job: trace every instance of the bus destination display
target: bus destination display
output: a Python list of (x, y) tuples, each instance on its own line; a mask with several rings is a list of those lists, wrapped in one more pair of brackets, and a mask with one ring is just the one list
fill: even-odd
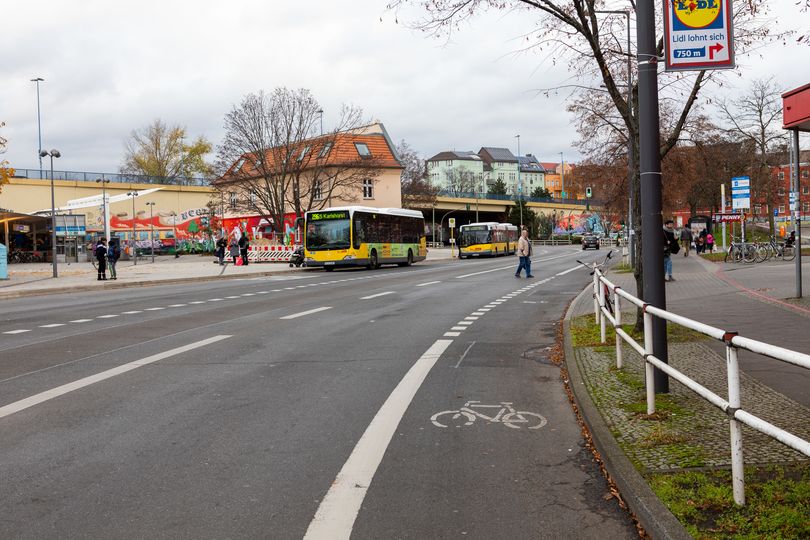
[(315, 221), (336, 220), (349, 218), (349, 211), (330, 211), (328, 212), (315, 212), (309, 214), (309, 220), (314, 222)]

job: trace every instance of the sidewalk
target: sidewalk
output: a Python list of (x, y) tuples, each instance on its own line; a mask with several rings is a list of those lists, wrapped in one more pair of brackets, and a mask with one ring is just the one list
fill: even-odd
[[(0, 299), (34, 295), (93, 290), (105, 290), (148, 285), (168, 284), (223, 279), (233, 279), (277, 275), (289, 272), (311, 272), (320, 270), (301, 268), (291, 268), (288, 263), (252, 263), (247, 266), (235, 266), (228, 261), (224, 266), (219, 266), (212, 255), (184, 255), (176, 259), (172, 256), (156, 256), (153, 264), (150, 257), (139, 259), (137, 265), (130, 261), (121, 261), (116, 265), (118, 280), (97, 281), (97, 272), (90, 262), (64, 263), (58, 265), (58, 278), (53, 278), (51, 263), (38, 263), (9, 265), (9, 280), (0, 280)], [(428, 249), (427, 261), (451, 260), (450, 249)]]
[[(674, 380), (670, 380), (670, 394), (666, 399), (667, 408), (661, 422), (642, 419), (644, 362), (628, 345), (623, 347), (625, 365), (620, 374), (615, 367), (615, 342), (610, 331), (607, 346), (574, 344), (570, 333), (578, 334), (577, 326), (593, 320), (593, 301), (589, 290), (585, 290), (572, 304), (566, 317), (566, 359), (572, 391), (609, 471), (630, 506), (652, 535), (673, 534), (673, 516), (657, 499), (647, 483), (651, 475), (697, 468), (725, 468), (730, 466), (729, 429), (726, 415)], [(666, 284), (667, 309), (675, 313), (758, 340), (807, 353), (810, 349), (810, 310), (784, 302), (777, 298), (788, 289), (774, 286), (763, 298), (748, 293), (764, 283), (773, 282), (778, 269), (767, 269), (761, 264), (739, 270), (708, 262), (691, 255), (673, 257), (675, 282)], [(810, 439), (810, 373), (796, 366), (741, 352), (740, 361), (742, 402), (744, 409), (805, 439)], [(669, 340), (669, 364), (722, 397), (727, 395), (725, 344), (710, 339), (700, 340), (689, 334)], [(743, 431), (745, 466), (779, 463), (808, 463), (808, 458), (772, 439), (744, 426)], [(632, 274), (608, 273), (607, 278), (636, 296), (636, 285)], [(623, 322), (634, 322), (636, 309), (623, 310)], [(728, 280), (726, 274), (735, 275), (735, 281)]]

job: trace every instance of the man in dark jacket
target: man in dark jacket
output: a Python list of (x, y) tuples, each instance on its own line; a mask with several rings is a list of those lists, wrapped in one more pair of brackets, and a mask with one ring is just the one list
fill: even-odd
[(248, 266), (248, 249), (249, 245), (247, 235), (245, 232), (240, 237), (238, 241), (239, 251), (240, 249), (240, 254), (244, 266)]
[(107, 251), (107, 261), (110, 272), (110, 280), (117, 280), (116, 264), (120, 257), (121, 252), (117, 238), (111, 238), (109, 244)]
[(676, 237), (675, 239), (674, 224), (673, 220), (667, 220), (664, 225), (663, 231), (664, 235), (664, 267), (665, 281), (675, 281), (673, 275), (671, 255), (676, 253), (679, 251), (679, 247)]
[(106, 280), (106, 258), (107, 254), (106, 241), (103, 237), (98, 242), (94, 252), (97, 262), (98, 276), (97, 280)]
[(225, 235), (221, 235), (216, 244), (216, 255), (218, 259), (219, 265), (224, 265), (224, 260), (225, 252), (227, 247), (227, 243)]

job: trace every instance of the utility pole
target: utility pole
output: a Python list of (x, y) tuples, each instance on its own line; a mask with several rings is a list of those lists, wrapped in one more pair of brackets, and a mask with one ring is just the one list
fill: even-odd
[[(660, 162), (659, 135), (660, 128), (659, 119), (657, 72), (658, 60), (656, 52), (655, 23), (655, 2), (642, 1), (636, 4), (637, 22), (637, 54), (639, 78), (639, 120), (642, 250), (643, 278), (643, 298), (645, 302), (661, 309), (666, 309), (666, 296), (664, 282), (663, 255), (664, 243), (662, 208), (662, 179)], [(666, 321), (652, 316), (653, 355), (664, 363), (668, 363)], [(654, 387), (656, 393), (669, 393), (668, 376), (662, 371), (654, 369)]]
[(795, 195), (795, 208), (792, 208), (794, 219), (795, 243), (794, 249), (797, 251), (795, 260), (796, 290), (796, 298), (802, 298), (802, 263), (801, 222), (801, 200), (800, 193), (801, 189), (800, 174), (799, 172), (801, 163), (799, 149), (799, 129), (792, 129), (793, 159), (793, 191)]

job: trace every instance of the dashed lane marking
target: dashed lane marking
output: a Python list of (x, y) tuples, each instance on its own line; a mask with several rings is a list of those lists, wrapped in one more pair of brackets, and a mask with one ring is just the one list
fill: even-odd
[(388, 292), (384, 292), (362, 297), (359, 299), (366, 300), (376, 298), (387, 295), (394, 294), (394, 291), (386, 291)]
[(50, 324), (38, 326), (41, 328), (53, 328), (62, 326), (66, 325), (63, 323), (53, 323), (55, 324)]
[(17, 330), (2, 332), (5, 334), (18, 334), (23, 333), (31, 331), (27, 329), (19, 329)]
[(320, 307), (314, 309), (294, 314), (281, 317), (279, 319), (286, 320), (293, 319), (304, 316), (327, 310), (331, 309), (331, 307)]
[(72, 320), (68, 322), (75, 323), (83, 323), (92, 321), (92, 319), (80, 319), (76, 320)]
[(117, 314), (107, 314), (109, 315), (104, 315), (96, 317), (98, 319), (105, 319), (114, 318), (120, 316)]
[(430, 281), (432, 282), (428, 282), (415, 285), (418, 287), (421, 287), (436, 284), (441, 283), (441, 281)]

